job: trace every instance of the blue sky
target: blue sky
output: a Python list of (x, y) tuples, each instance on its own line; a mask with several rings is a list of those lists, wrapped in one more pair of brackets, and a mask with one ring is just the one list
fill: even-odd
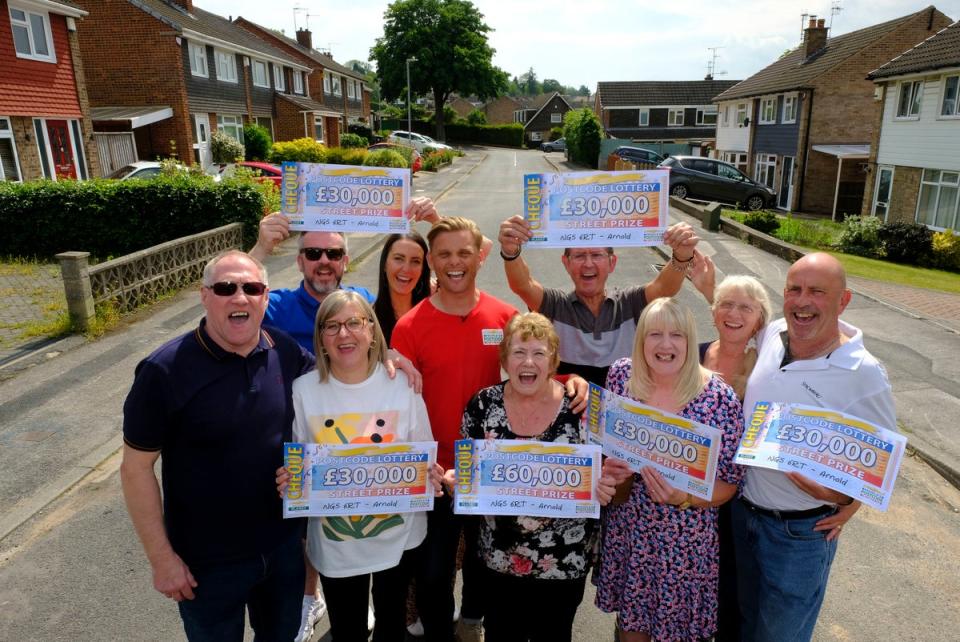
[[(710, 47), (719, 47), (717, 64), (718, 78), (740, 80), (763, 68), (786, 50), (799, 45), (803, 13), (816, 14), (830, 22), (830, 0), (787, 1), (687, 0), (680, 2), (651, 2), (647, 0), (592, 0), (572, 2), (561, 0), (478, 0), (474, 2), (494, 30), (489, 38), (496, 51), (494, 62), (512, 75), (519, 75), (532, 66), (539, 79), (555, 78), (565, 85), (587, 85), (593, 91), (598, 81), (629, 80), (679, 80), (703, 78), (711, 56)], [(376, 38), (382, 35), (383, 14), (388, 4), (383, 0), (321, 1), (285, 0), (194, 0), (197, 6), (220, 15), (245, 18), (291, 35), (295, 32), (294, 7), (307, 8), (297, 12), (296, 26), (311, 28), (315, 47), (331, 49), (336, 60), (366, 59)], [(832, 33), (837, 35), (918, 11), (929, 5), (901, 0), (841, 0), (842, 11), (834, 16)], [(960, 0), (948, 0), (935, 6), (954, 20), (960, 18)]]

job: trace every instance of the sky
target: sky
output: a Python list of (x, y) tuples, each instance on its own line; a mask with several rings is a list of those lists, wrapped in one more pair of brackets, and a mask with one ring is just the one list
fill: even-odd
[[(563, 0), (473, 0), (492, 30), (488, 39), (495, 50), (494, 63), (511, 76), (518, 76), (532, 67), (538, 79), (552, 78), (567, 86), (587, 85), (594, 92), (598, 81), (637, 80), (691, 80), (704, 78), (716, 46), (716, 79), (743, 80), (800, 43), (804, 12), (824, 18), (835, 36), (919, 11), (929, 4), (902, 0), (784, 0), (746, 1), (688, 0), (672, 2), (653, 2), (649, 0), (592, 0), (572, 2)], [(242, 17), (293, 36), (297, 27), (311, 29), (315, 48), (330, 49), (337, 61), (368, 60), (370, 48), (382, 33), (383, 15), (389, 3), (382, 0), (194, 0), (195, 5), (222, 16)], [(935, 6), (953, 20), (960, 18), (960, 0), (944, 0)], [(840, 5), (841, 11), (831, 17), (831, 4)]]

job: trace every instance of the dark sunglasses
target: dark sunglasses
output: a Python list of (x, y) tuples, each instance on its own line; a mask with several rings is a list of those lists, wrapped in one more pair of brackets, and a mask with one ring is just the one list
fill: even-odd
[(319, 261), (325, 253), (330, 261), (339, 261), (344, 257), (345, 253), (344, 248), (328, 248), (306, 247), (299, 250), (309, 261)]
[(210, 286), (206, 286), (214, 292), (217, 296), (226, 297), (234, 295), (239, 287), (246, 296), (259, 296), (263, 295), (267, 287), (263, 282), (248, 282), (240, 284), (233, 282), (225, 281), (215, 283)]

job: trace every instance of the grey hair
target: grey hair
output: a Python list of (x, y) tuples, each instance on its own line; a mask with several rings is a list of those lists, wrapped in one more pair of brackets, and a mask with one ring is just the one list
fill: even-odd
[(202, 283), (204, 286), (209, 287), (213, 285), (214, 272), (217, 265), (221, 260), (230, 256), (239, 255), (249, 260), (255, 264), (261, 275), (262, 282), (269, 286), (267, 270), (263, 263), (254, 257), (240, 250), (233, 249), (222, 252), (207, 262), (203, 268)]
[[(343, 247), (345, 255), (349, 256), (348, 245), (348, 241), (347, 237), (344, 233), (337, 231), (328, 231), (329, 233), (336, 234), (340, 236), (343, 242)], [(298, 245), (298, 250), (302, 250), (304, 247), (304, 237), (308, 232), (306, 231), (299, 234), (297, 243)]]
[(767, 291), (757, 278), (746, 275), (729, 275), (722, 280), (715, 290), (712, 309), (715, 310), (725, 295), (733, 291), (739, 291), (757, 303), (761, 310), (761, 327), (765, 326), (772, 318), (772, 306)]

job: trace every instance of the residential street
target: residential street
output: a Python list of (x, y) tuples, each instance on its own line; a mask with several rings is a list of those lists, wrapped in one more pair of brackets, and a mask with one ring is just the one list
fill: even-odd
[[(99, 340), (50, 357), (0, 385), (0, 640), (183, 640), (176, 606), (153, 590), (148, 565), (131, 526), (120, 493), (118, 476), (121, 410), (137, 362), (163, 342), (194, 327), (202, 311), (194, 289), (137, 316), (129, 325)], [(865, 507), (844, 531), (815, 640), (934, 640), (954, 637), (960, 628), (960, 492), (924, 463), (912, 457), (905, 460), (889, 512), (883, 513)], [(898, 414), (909, 439), (956, 471), (960, 466), (960, 337), (955, 333), (856, 295), (844, 318), (865, 330), (867, 347), (886, 364), (896, 396)], [(539, 151), (473, 148), (449, 170), (416, 176), (414, 194), (436, 197), (441, 214), (473, 217), (488, 237), (495, 238), (500, 220), (520, 212), (522, 173), (555, 171)], [(787, 263), (731, 237), (705, 233), (701, 247), (724, 273), (754, 273), (768, 286), (777, 310)], [(610, 282), (613, 287), (650, 281), (661, 258), (652, 248), (619, 251), (620, 260)], [(378, 238), (350, 237), (352, 269), (343, 282), (376, 290)], [(612, 640), (613, 617), (597, 612), (589, 589), (574, 624), (576, 641)], [(525, 251), (534, 275), (547, 286), (569, 287), (557, 250)], [(496, 247), (480, 274), (481, 288), (519, 306), (519, 301), (507, 288)], [(299, 278), (288, 246), (269, 262), (271, 287), (295, 286)], [(687, 284), (679, 297), (696, 311), (701, 337), (715, 337), (705, 301)], [(326, 639), (327, 620), (322, 622), (314, 639)], [(675, 218), (694, 221), (675, 211)]]

